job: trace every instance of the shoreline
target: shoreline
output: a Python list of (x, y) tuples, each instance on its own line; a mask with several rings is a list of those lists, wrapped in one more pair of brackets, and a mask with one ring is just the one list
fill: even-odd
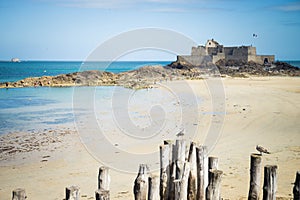
[[(298, 142), (300, 138), (299, 131), (300, 127), (298, 122), (300, 99), (300, 77), (267, 77), (233, 78), (222, 78), (226, 95), (226, 114), (221, 135), (215, 147), (210, 155), (219, 157), (219, 167), (224, 173), (221, 191), (223, 199), (246, 199), (248, 194), (249, 170), (249, 154), (255, 152), (255, 146), (259, 144), (265, 146), (271, 151), (270, 155), (263, 156), (263, 165), (270, 164), (278, 164), (278, 188), (277, 197), (284, 199), (289, 199), (292, 192), (292, 186), (300, 161), (300, 150)], [(5, 199), (11, 198), (11, 191), (18, 187), (25, 187), (28, 198), (37, 199), (62, 199), (64, 195), (64, 188), (75, 184), (81, 188), (81, 199), (94, 199), (94, 192), (97, 188), (97, 178), (98, 168), (103, 165), (94, 159), (85, 148), (75, 130), (61, 127), (50, 132), (44, 131), (31, 133), (15, 133), (0, 136), (1, 146), (11, 145), (17, 148), (27, 144), (34, 150), (27, 152), (18, 152), (7, 156), (7, 160), (0, 160), (0, 189), (0, 195)], [(136, 173), (124, 173), (111, 169), (111, 199), (133, 199), (132, 189), (138, 166), (131, 169)], [(200, 106), (209, 110), (209, 95), (205, 90), (205, 80), (186, 80), (198, 95), (203, 96), (204, 104)], [(207, 110), (203, 110), (199, 124), (199, 133), (203, 133), (207, 127), (207, 122), (212, 118), (214, 114), (205, 114)], [(157, 151), (155, 160), (159, 163), (158, 147), (162, 140), (158, 140), (146, 147), (140, 147), (135, 151)], [(119, 138), (119, 148), (129, 140)], [(169, 86), (179, 84), (180, 80), (165, 83)], [(120, 157), (122, 163), (128, 162), (127, 158)], [(55, 132), (54, 143), (50, 142)], [(38, 145), (39, 149), (35, 149), (34, 143)], [(26, 137), (36, 137), (32, 140)], [(160, 165), (152, 163), (156, 167)]]

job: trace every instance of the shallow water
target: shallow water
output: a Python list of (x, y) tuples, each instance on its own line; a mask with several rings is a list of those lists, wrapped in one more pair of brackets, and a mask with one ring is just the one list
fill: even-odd
[(52, 128), (58, 125), (65, 125), (69, 126), (73, 123), (72, 100), (72, 96), (73, 88), (55, 88), (41, 87), (39, 88), (22, 88), (0, 89), (0, 134), (19, 131), (29, 131)]

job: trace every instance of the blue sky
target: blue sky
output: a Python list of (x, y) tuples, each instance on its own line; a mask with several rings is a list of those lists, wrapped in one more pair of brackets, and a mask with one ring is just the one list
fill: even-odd
[[(0, 60), (8, 60), (15, 56), (23, 60), (84, 60), (98, 45), (119, 34), (135, 29), (152, 27), (172, 30), (185, 35), (199, 44), (204, 44), (208, 38), (213, 38), (225, 46), (240, 45), (256, 45), (258, 54), (276, 54), (276, 59), (285, 60), (300, 60), (300, 5), (300, 1), (277, 0), (172, 0), (52, 0), (0, 0)], [(133, 56), (129, 55), (127, 59), (145, 60), (147, 59), (166, 60), (175, 59), (174, 55), (156, 51), (144, 51)], [(258, 34), (257, 38), (252, 37), (253, 33)]]

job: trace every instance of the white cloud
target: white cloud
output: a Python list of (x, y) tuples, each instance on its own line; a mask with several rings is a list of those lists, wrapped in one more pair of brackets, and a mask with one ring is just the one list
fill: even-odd
[[(176, 13), (190, 12), (193, 11), (197, 12), (202, 11), (200, 12), (209, 11), (225, 11), (229, 9), (213, 7), (207, 7), (207, 0), (35, 0), (38, 1), (45, 1), (53, 3), (60, 6), (68, 7), (85, 8), (108, 9), (135, 9), (148, 12)], [(216, 0), (214, 1), (220, 1)]]
[(277, 7), (277, 9), (284, 11), (300, 11), (300, 2), (294, 2), (292, 3), (291, 3)]
[(163, 10), (160, 6), (164, 5), (164, 6), (168, 5), (175, 8), (165, 9), (165, 10), (170, 12), (173, 10), (174, 12), (178, 12), (184, 9), (181, 9), (181, 8), (193, 3), (199, 3), (199, 0), (198, 1), (194, 0), (53, 0), (50, 2), (54, 2), (58, 5), (71, 7), (92, 8), (112, 9), (117, 8), (135, 8), (139, 6), (152, 7), (155, 9), (159, 9)]
[(72, 0), (58, 0), (57, 3), (59, 5), (71, 7), (89, 8), (93, 8), (112, 9), (117, 8), (130, 7), (136, 3), (136, 1), (132, 0)]
[(179, 8), (173, 8), (170, 7), (166, 8), (155, 8), (147, 10), (147, 11), (154, 12), (168, 12), (177, 13), (188, 12), (188, 11), (187, 9)]

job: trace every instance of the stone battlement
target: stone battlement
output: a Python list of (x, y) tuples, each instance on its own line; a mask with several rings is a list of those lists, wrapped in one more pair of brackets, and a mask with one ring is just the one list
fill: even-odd
[(178, 56), (177, 59), (179, 61), (184, 61), (188, 62), (192, 61), (192, 63), (190, 64), (201, 65), (201, 62), (198, 63), (197, 60), (201, 61), (206, 60), (208, 60), (207, 57), (210, 57), (212, 62), (215, 63), (223, 59), (227, 61), (230, 60), (244, 61), (247, 62), (252, 61), (261, 64), (265, 64), (272, 63), (276, 60), (274, 55), (257, 55), (256, 52), (256, 47), (250, 46), (241, 46), (229, 47), (225, 47), (221, 45), (216, 41), (212, 39), (207, 41), (205, 46), (192, 47), (191, 54), (191, 55), (182, 56)]

